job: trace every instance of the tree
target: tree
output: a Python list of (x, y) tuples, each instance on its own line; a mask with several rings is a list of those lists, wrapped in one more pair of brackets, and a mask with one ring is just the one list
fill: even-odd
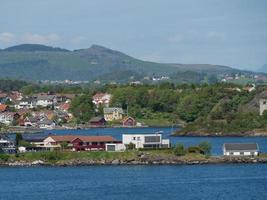
[(206, 141), (202, 142), (199, 144), (199, 147), (201, 151), (204, 155), (210, 155), (212, 147), (211, 143), (210, 143)]
[(186, 151), (183, 144), (177, 143), (174, 149), (174, 154), (177, 156), (182, 156), (186, 154)]
[(85, 94), (74, 98), (71, 103), (70, 109), (69, 109), (70, 111), (76, 119), (82, 122), (87, 122), (94, 114), (94, 110), (92, 102), (92, 100), (91, 96)]
[(68, 148), (68, 143), (66, 142), (62, 142), (60, 145), (63, 151), (64, 150)]
[(16, 146), (18, 146), (23, 139), (22, 134), (20, 133), (16, 133), (16, 139), (15, 137)]

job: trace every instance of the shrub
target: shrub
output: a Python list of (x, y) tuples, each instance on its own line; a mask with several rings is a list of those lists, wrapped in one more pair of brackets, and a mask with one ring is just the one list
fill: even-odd
[(190, 146), (190, 148), (189, 146), (187, 150), (189, 154), (190, 153), (199, 153), (197, 154), (201, 153), (201, 148), (200, 150), (199, 146)]
[(180, 143), (176, 144), (176, 145), (174, 149), (174, 154), (177, 156), (182, 156), (186, 154), (186, 151), (183, 144), (178, 144)]
[(7, 154), (0, 153), (0, 161), (6, 161), (4, 162), (8, 161), (9, 157), (9, 155)]
[(203, 142), (202, 141), (199, 145), (199, 149), (200, 148), (202, 154), (206, 155), (210, 155), (212, 147), (211, 143), (210, 143), (206, 141)]

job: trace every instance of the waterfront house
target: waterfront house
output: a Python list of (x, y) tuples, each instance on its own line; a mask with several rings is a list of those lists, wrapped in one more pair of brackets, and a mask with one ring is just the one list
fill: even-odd
[(162, 139), (162, 134), (156, 133), (154, 134), (123, 134), (122, 137), (122, 143), (127, 146), (128, 146), (131, 144), (133, 144), (137, 149), (140, 148), (170, 148), (170, 140), (168, 139)]
[(128, 127), (136, 126), (136, 122), (135, 119), (129, 116), (127, 117), (125, 117), (122, 121), (122, 125)]
[(91, 126), (105, 126), (107, 122), (106, 121), (104, 117), (103, 117), (97, 116), (99, 117), (95, 117), (91, 118), (89, 122)]
[(124, 117), (123, 116), (124, 113), (122, 108), (118, 108), (114, 107), (115, 108), (105, 108), (103, 109), (104, 113), (104, 117), (106, 121), (109, 121), (120, 120)]
[(223, 154), (226, 156), (258, 156), (259, 152), (259, 148), (257, 143), (225, 143), (227, 144), (223, 144)]
[(116, 139), (111, 136), (91, 136), (71, 135), (51, 135), (44, 139), (44, 148), (58, 149), (62, 148), (62, 144), (64, 143), (66, 144), (68, 149), (72, 149), (74, 151), (82, 151), (101, 150), (105, 150), (105, 144), (108, 143), (115, 143)]
[(12, 141), (6, 136), (0, 135), (0, 149), (5, 153), (15, 153), (16, 151), (16, 149), (13, 141)]
[(111, 136), (80, 136), (78, 137), (72, 141), (71, 142), (73, 146), (72, 145), (72, 150), (75, 151), (84, 151), (101, 150), (105, 150), (106, 147), (104, 146), (108, 143), (112, 143), (116, 142), (116, 139)]
[(105, 148), (106, 151), (115, 152), (115, 151), (117, 152), (121, 152), (126, 150), (126, 146), (124, 144), (120, 143), (106, 143)]

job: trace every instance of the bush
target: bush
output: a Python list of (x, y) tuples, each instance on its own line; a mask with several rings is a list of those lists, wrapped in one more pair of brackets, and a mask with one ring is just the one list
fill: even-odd
[(175, 148), (174, 149), (174, 154), (177, 156), (182, 156), (186, 154), (186, 151), (183, 144), (176, 144)]
[(4, 162), (8, 161), (9, 157), (9, 156), (10, 155), (1, 153), (0, 156), (0, 161), (6, 161)]
[(187, 150), (189, 154), (190, 153), (195, 153), (200, 154), (202, 152), (200, 148), (198, 147), (200, 146), (190, 146), (190, 148), (189, 146)]
[(210, 143), (206, 141), (203, 142), (202, 141), (199, 145), (199, 149), (200, 148), (202, 154), (206, 155), (210, 155), (212, 147), (211, 143)]

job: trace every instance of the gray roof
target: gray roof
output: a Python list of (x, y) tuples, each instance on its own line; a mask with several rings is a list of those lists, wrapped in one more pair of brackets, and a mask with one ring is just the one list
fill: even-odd
[(117, 109), (117, 113), (118, 112), (122, 114), (124, 114), (123, 109), (122, 108), (118, 108), (114, 107), (115, 108), (104, 108), (103, 110), (104, 114), (108, 114), (111, 113), (116, 112)]
[(259, 149), (258, 144), (256, 143), (227, 143), (223, 145), (225, 150), (228, 151), (258, 151)]
[(56, 96), (54, 95), (38, 95), (37, 98), (37, 100), (48, 100), (52, 101)]

